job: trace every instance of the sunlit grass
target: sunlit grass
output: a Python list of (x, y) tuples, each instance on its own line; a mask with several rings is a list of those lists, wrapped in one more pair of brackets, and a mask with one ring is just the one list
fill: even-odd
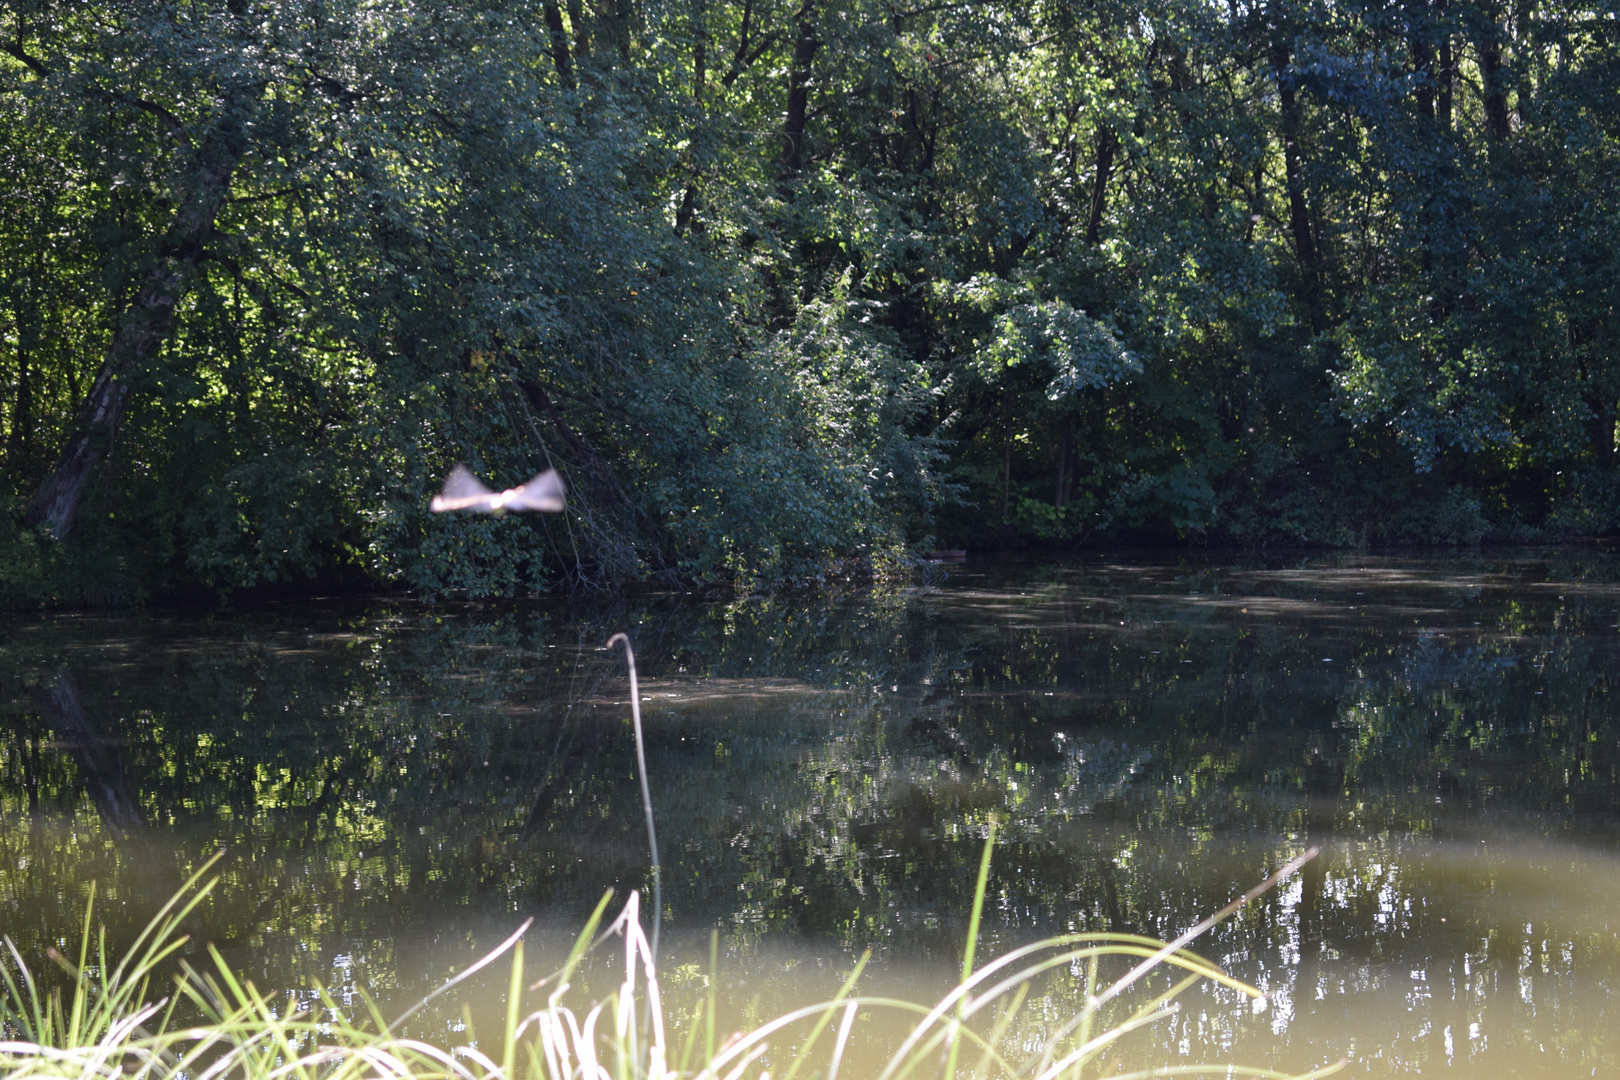
[[(765, 1056), (777, 1048), (778, 1080), (840, 1079), (859, 1018), (883, 1011), (914, 1018), (908, 1032), (880, 1066), (865, 1066), (860, 1080), (1074, 1080), (1103, 1075), (1117, 1078), (1204, 1075), (1284, 1077), (1272, 1069), (1223, 1065), (1176, 1065), (1126, 1072), (1109, 1056), (1126, 1037), (1176, 1014), (1178, 997), (1199, 983), (1213, 982), (1260, 1002), (1264, 995), (1185, 948), (1191, 941), (1299, 867), (1310, 853), (1170, 943), (1123, 934), (1074, 933), (1019, 947), (975, 969), (974, 961), (994, 833), (981, 861), (960, 983), (933, 1005), (856, 993), (866, 956), (832, 997), (717, 1042), (718, 989), (711, 977), (706, 999), (673, 1031), (662, 1000), (652, 945), (643, 931), (637, 893), (604, 929), (610, 896), (603, 897), (559, 970), (529, 986), (522, 927), (500, 946), (390, 1022), (362, 995), (363, 1014), (351, 1015), (324, 992), (312, 1008), (269, 997), (237, 975), (211, 946), (209, 970), (199, 970), (179, 955), (185, 944), (180, 925), (212, 889), (207, 865), (167, 904), (120, 960), (109, 956), (104, 930), (92, 936), (93, 905), (87, 909), (77, 958), (49, 954), (67, 975), (67, 985), (46, 989), (7, 938), (0, 1058), (8, 1078), (69, 1077), (114, 1080), (702, 1080), (772, 1080)], [(469, 1015), (458, 1046), (400, 1035), (404, 1022), (423, 1006), (509, 955), (505, 1018), (493, 1040), (478, 1040)], [(1080, 1008), (1029, 1051), (1027, 1039), (1014, 1038), (1030, 988), (1043, 977), (1083, 971)], [(578, 1004), (570, 994), (587, 953), (616, 941), (623, 950), (623, 978), (613, 993)], [(1151, 974), (1170, 984), (1137, 1003), (1129, 993)], [(1102, 973), (1126, 964), (1129, 970), (1107, 982)], [(1339, 1069), (1341, 1062), (1306, 1075), (1314, 1079)]]

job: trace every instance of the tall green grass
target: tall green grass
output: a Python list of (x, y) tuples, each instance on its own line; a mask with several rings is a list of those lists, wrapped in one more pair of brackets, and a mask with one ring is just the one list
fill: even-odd
[[(390, 1022), (365, 997), (360, 1015), (351, 1015), (324, 992), (311, 1009), (268, 996), (234, 972), (212, 946), (206, 971), (183, 959), (181, 926), (213, 888), (206, 865), (162, 910), (120, 960), (109, 955), (104, 931), (92, 935), (93, 904), (87, 908), (77, 957), (48, 954), (67, 976), (46, 989), (8, 937), (1, 1011), (0, 1066), (10, 1078), (67, 1077), (107, 1080), (652, 1080), (769, 1080), (774, 1067), (780, 1080), (840, 1080), (860, 1016), (885, 1011), (914, 1018), (906, 1035), (879, 1066), (868, 1065), (861, 1080), (1076, 1080), (1105, 1074), (1119, 1079), (1200, 1075), (1284, 1077), (1272, 1069), (1235, 1066), (1175, 1065), (1125, 1072), (1109, 1056), (1127, 1036), (1174, 1016), (1179, 996), (1206, 980), (1259, 1000), (1263, 995), (1187, 949), (1190, 942), (1301, 866), (1311, 851), (1170, 943), (1127, 934), (1070, 933), (1012, 950), (977, 968), (974, 963), (994, 835), (981, 859), (960, 983), (933, 1005), (856, 993), (868, 957), (862, 957), (838, 993), (717, 1043), (718, 991), (712, 977), (707, 997), (676, 1034), (667, 1020), (652, 947), (642, 927), (636, 893), (605, 927), (610, 895), (601, 900), (561, 968), (530, 986), (524, 957), (523, 926), (495, 950)], [(469, 1023), (458, 1046), (400, 1034), (412, 1013), (505, 956), (510, 964), (504, 1021), (492, 1040), (479, 1040)], [(1043, 1035), (1030, 1053), (1023, 1010), (1032, 986), (1050, 974), (1084, 970), (1082, 1002), (1071, 1018)], [(615, 990), (597, 1000), (577, 1004), (571, 992), (587, 953), (616, 941), (623, 950), (623, 978)], [(1168, 984), (1143, 995), (1143, 979), (1168, 975)], [(1296, 1079), (1323, 1077), (1343, 1066), (1342, 1061)], [(1110, 981), (1103, 973), (1129, 966)]]

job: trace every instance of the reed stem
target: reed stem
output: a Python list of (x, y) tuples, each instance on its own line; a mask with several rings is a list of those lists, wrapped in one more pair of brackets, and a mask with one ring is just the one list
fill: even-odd
[(636, 663), (632, 645), (627, 635), (621, 632), (613, 635), (604, 646), (610, 648), (616, 643), (623, 643), (627, 661), (630, 698), (638, 771), (652, 866), (654, 910), (654, 926), (650, 941), (650, 951), (653, 963), (656, 967), (660, 939), (662, 910), (661, 885), (661, 867), (644, 748), (643, 729), (639, 704), (640, 698)]

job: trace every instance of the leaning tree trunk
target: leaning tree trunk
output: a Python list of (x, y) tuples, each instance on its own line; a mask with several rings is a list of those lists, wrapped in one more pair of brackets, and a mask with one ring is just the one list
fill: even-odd
[(60, 539), (72, 531), (83, 496), (85, 483), (97, 463), (108, 454), (127, 405), (133, 377), (154, 357), (174, 326), (176, 310), (204, 253), (204, 246), (229, 190), (232, 174), (246, 147), (246, 116), (230, 107), (201, 145), (179, 208), (162, 237), (157, 259), (131, 304), (122, 312), (106, 356), (86, 398), (79, 405), (72, 428), (56, 464), (29, 505), (27, 515), (31, 524), (44, 524)]

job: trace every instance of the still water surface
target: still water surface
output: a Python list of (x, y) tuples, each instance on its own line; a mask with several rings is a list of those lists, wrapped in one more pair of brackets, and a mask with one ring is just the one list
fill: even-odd
[[(969, 563), (921, 587), (729, 602), (654, 595), (605, 608), (302, 604), (210, 618), (69, 616), (0, 624), (0, 920), (28, 957), (73, 938), (93, 881), (113, 940), (127, 939), (194, 867), (222, 847), (221, 886), (189, 928), (270, 989), (375, 993), (388, 1007), (414, 998), (534, 915), (531, 954), (562, 951), (601, 893), (649, 884), (621, 664), (598, 646), (619, 628), (636, 640), (664, 867), (664, 964), (675, 998), (697, 986), (717, 927), (729, 1022), (745, 1024), (830, 992), (863, 949), (874, 951), (867, 988), (928, 1001), (954, 983), (978, 858), (991, 815), (1000, 819), (983, 956), (1068, 928), (1175, 935), (1312, 844), (1325, 855), (1201, 943), (1200, 951), (1271, 994), (1261, 1014), (1223, 990), (1191, 996), (1179, 1016), (1137, 1036), (1129, 1063), (1219, 1060), (1303, 1070), (1347, 1055), (1354, 1075), (1563, 1076), (1620, 1074), (1620, 699), (1620, 559), (1586, 551), (1432, 559), (1340, 555), (1227, 565), (1190, 560)], [(1060, 1017), (1075, 989), (1054, 984), (1036, 1004)], [(426, 1032), (458, 1025), (459, 1004), (416, 1020)]]

